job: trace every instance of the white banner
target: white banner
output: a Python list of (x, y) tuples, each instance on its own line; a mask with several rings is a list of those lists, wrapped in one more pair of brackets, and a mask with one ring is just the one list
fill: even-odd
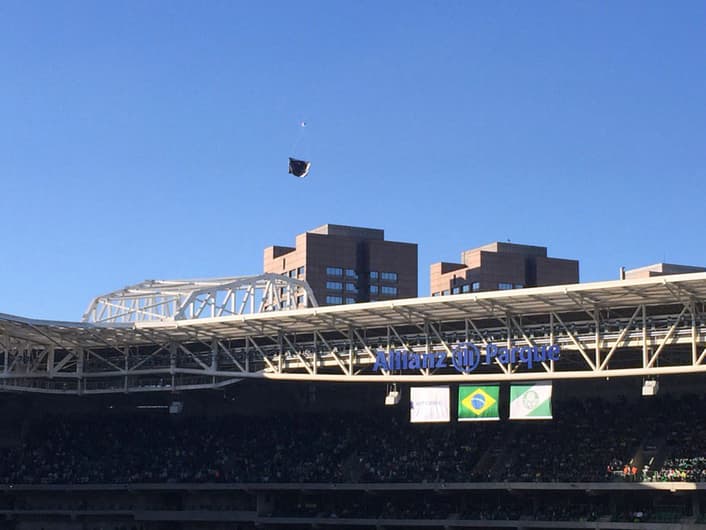
[(511, 395), (510, 400), (510, 419), (552, 419), (551, 397), (552, 397), (552, 383), (541, 382), (543, 383), (519, 385), (512, 385), (510, 391)]
[(439, 422), (450, 422), (450, 390), (448, 386), (441, 386), (439, 387), (411, 387), (410, 406), (411, 406), (410, 417), (410, 423)]

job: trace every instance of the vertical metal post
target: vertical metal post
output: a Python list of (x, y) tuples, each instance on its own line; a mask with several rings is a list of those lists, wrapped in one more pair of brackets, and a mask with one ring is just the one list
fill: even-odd
[[(218, 371), (218, 348), (219, 348), (217, 339), (214, 337), (211, 342), (211, 359), (210, 370), (214, 372)], [(212, 384), (216, 384), (216, 377), (212, 375)]]
[(52, 344), (48, 349), (46, 365), (47, 374), (51, 380), (54, 375), (54, 352), (55, 348)]
[(218, 371), (218, 340), (214, 337), (211, 341), (211, 362), (210, 367), (211, 371)]
[(315, 331), (313, 334), (313, 368), (314, 374), (318, 373), (319, 356), (318, 345), (318, 335)]
[(601, 348), (600, 317), (600, 311), (598, 307), (594, 305), (593, 314), (593, 318), (595, 329), (595, 358), (594, 360), (596, 368), (601, 366)]
[(642, 324), (643, 328), (642, 339), (642, 348), (643, 368), (647, 367), (649, 361), (648, 356), (648, 335), (647, 326), (646, 307), (643, 303), (642, 308)]
[(245, 364), (246, 372), (250, 373), (250, 337), (246, 335), (245, 342)]
[(279, 373), (282, 373), (284, 364), (284, 355), (283, 348), (284, 350), (283, 343), (284, 345), (283, 336), (283, 332), (278, 330), (278, 352), (279, 350), (278, 357), (279, 360), (278, 365), (278, 369)]
[(124, 372), (125, 372), (124, 376), (123, 389), (126, 394), (128, 392), (129, 384), (129, 380), (128, 376), (129, 370), (129, 346), (126, 346), (124, 350)]
[(692, 342), (692, 365), (696, 365), (697, 357), (698, 359), (697, 342), (698, 336), (697, 336), (696, 313), (695, 302), (691, 301), (689, 305), (691, 314)]
[(354, 338), (353, 329), (350, 325), (348, 330), (349, 348), (349, 375), (353, 376), (354, 356)]
[(76, 368), (77, 380), (78, 378), (77, 385), (78, 394), (81, 395), (83, 394), (84, 384), (84, 379), (83, 375), (84, 369), (84, 352), (83, 348), (79, 348), (76, 352), (77, 358)]
[[(551, 345), (555, 344), (554, 329), (554, 316), (553, 312), (549, 314), (550, 318), (549, 320), (550, 330), (550, 345)], [(550, 370), (553, 372), (555, 368), (554, 363), (555, 365), (555, 360), (551, 360), (550, 363)]]
[(177, 343), (170, 343), (169, 349), (170, 353), (170, 364), (171, 384), (171, 388), (174, 389), (176, 380), (175, 379), (177, 363)]

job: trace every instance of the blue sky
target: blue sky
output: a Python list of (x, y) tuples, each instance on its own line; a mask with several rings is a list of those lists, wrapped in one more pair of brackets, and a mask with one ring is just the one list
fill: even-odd
[[(428, 267), (433, 261), (457, 261), (462, 250), (497, 240), (546, 245), (553, 256), (580, 259), (582, 281), (615, 279), (620, 266), (635, 267), (662, 261), (706, 266), (703, 227), (706, 179), (706, 4), (702, 2), (370, 2), (175, 2), (46, 2), (21, 0), (0, 2), (0, 205), (4, 220), (0, 266), (0, 311), (42, 318), (78, 319), (92, 296), (149, 278), (182, 278), (260, 273), (264, 246), (292, 243), (296, 234), (327, 222), (385, 228), (388, 239), (419, 242), (420, 294), (428, 294)], [(314, 163), (309, 177), (300, 181), (286, 174), (287, 156), (307, 156)], [(300, 120), (308, 125), (295, 153)]]

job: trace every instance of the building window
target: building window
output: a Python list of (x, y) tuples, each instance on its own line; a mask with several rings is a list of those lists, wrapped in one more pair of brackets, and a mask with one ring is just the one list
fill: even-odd
[(473, 282), (471, 285), (471, 290), (474, 292), (476, 292), (480, 290), (480, 282)]
[(346, 297), (345, 299), (345, 303), (347, 304), (351, 304), (355, 303), (355, 298), (351, 297)]
[(342, 304), (344, 299), (340, 296), (333, 296), (329, 295), (327, 296), (326, 297), (326, 303), (329, 304)]
[(378, 278), (378, 272), (376, 271), (371, 271), (370, 274), (370, 279), (373, 280), (377, 280)]
[(343, 288), (343, 283), (341, 282), (331, 281), (327, 281), (326, 284), (326, 288), (332, 290), (342, 290)]
[(460, 294), (460, 287), (454, 287), (452, 290), (452, 294)]
[(381, 275), (381, 279), (384, 281), (388, 281), (395, 282), (398, 280), (398, 276), (396, 272), (382, 272)]
[(439, 292), (434, 292), (433, 294), (432, 292), (432, 297), (436, 297), (440, 296), (441, 293)]
[(298, 306), (300, 306), (304, 305), (304, 296), (302, 295), (300, 295), (296, 297), (296, 301)]
[(373, 294), (377, 294), (378, 292), (378, 286), (376, 285), (370, 285), (370, 293)]
[(450, 291), (448, 290), (444, 290), (441, 292), (441, 296), (446, 296), (450, 294)]
[(345, 269), (345, 276), (348, 278), (358, 279), (356, 278), (358, 277), (356, 271), (353, 269)]
[(351, 283), (346, 283), (345, 286), (345, 290), (348, 292), (356, 293), (359, 291), (358, 290), (355, 284)]
[(340, 267), (330, 267), (330, 266), (326, 268), (326, 271), (327, 275), (332, 276), (342, 276), (343, 274), (343, 269)]
[(501, 282), (499, 283), (498, 284), (498, 289), (501, 290), (508, 290), (513, 289), (513, 283)]
[(519, 289), (523, 288), (523, 284), (515, 284), (514, 287), (515, 289)]
[(387, 286), (381, 286), (381, 293), (387, 295), (397, 295), (397, 287)]
[(462, 293), (467, 293), (471, 291), (471, 285), (467, 284), (464, 284), (462, 287)]
[(299, 268), (298, 266), (297, 272), (298, 276), (303, 276), (305, 272), (305, 268), (304, 266), (300, 266)]
[(289, 271), (289, 277), (292, 278), (296, 278), (297, 272), (297, 270), (295, 269), (293, 269)]

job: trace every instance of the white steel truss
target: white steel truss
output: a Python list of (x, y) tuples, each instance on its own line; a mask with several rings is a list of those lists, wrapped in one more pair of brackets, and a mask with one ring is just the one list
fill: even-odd
[[(234, 316), (206, 316), (201, 312), (192, 320), (121, 321), (97, 323), (45, 322), (0, 314), (0, 386), (1, 390), (83, 394), (149, 391), (174, 391), (225, 386), (243, 378), (361, 382), (488, 382), (619, 377), (653, 377), (670, 374), (706, 373), (706, 273), (670, 277), (531, 289), (327, 307)], [(492, 359), (468, 373), (438, 367), (409, 370), (386, 368), (372, 370), (378, 354), (398, 351), (447, 355), (466, 342), (482, 347), (492, 344), (512, 348), (560, 345), (561, 358), (533, 364)]]
[(299, 307), (314, 307), (318, 305), (312, 290), (306, 282), (282, 275), (267, 273), (259, 275), (239, 277), (189, 280), (149, 280), (94, 298), (83, 316), (83, 322), (110, 323), (187, 320), (259, 313), (271, 311), (290, 310)]

